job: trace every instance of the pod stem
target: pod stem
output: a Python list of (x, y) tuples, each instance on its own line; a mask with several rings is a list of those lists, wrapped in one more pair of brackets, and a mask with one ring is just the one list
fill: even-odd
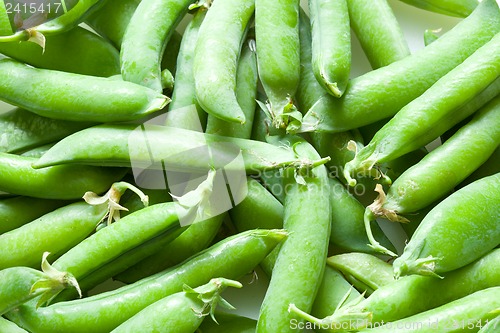
[(393, 265), (394, 267), (394, 272), (395, 280), (402, 276), (414, 274), (426, 276), (432, 276), (441, 279), (445, 278), (435, 273), (436, 262), (442, 259), (430, 256), (425, 258), (421, 258), (414, 260), (409, 261), (402, 258), (397, 258), (400, 260), (396, 260)]
[(49, 252), (45, 252), (42, 257), (42, 261), (41, 268), (46, 277), (40, 279), (33, 284), (29, 293), (36, 294), (41, 294), (36, 306), (37, 308), (47, 302), (49, 302), (64, 289), (71, 286), (75, 288), (81, 299), (82, 295), (81, 290), (75, 277), (71, 274), (67, 272), (61, 272), (48, 263), (47, 258), (50, 253)]
[(364, 218), (364, 223), (367, 236), (370, 242), (369, 246), (376, 251), (382, 254), (386, 254), (392, 257), (397, 257), (397, 254), (384, 247), (377, 241), (375, 239), (372, 232), (371, 227), (371, 221), (376, 219), (376, 217), (371, 210), (369, 206), (365, 209)]
[(199, 309), (192, 309), (197, 315), (201, 317), (209, 315), (216, 323), (217, 321), (214, 314), (217, 306), (220, 305), (228, 309), (235, 309), (232, 305), (219, 295), (228, 287), (240, 288), (243, 286), (240, 282), (223, 278), (216, 278), (211, 280), (206, 284), (193, 289), (187, 285), (183, 285), (183, 291), (187, 294), (191, 294), (196, 295), (196, 298), (201, 301), (202, 305)]
[(384, 207), (387, 201), (386, 195), (381, 184), (376, 184), (375, 190), (378, 194), (378, 196), (372, 204), (368, 206), (372, 213), (376, 217), (383, 217), (393, 222), (407, 223), (411, 221), (397, 214), (395, 210), (388, 209)]

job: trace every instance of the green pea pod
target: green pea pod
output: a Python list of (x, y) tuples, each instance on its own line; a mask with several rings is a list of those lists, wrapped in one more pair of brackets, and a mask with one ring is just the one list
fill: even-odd
[[(440, 79), (436, 83), (420, 96), (401, 109), (394, 117), (377, 132), (368, 145), (357, 151), (354, 159), (346, 164), (344, 174), (350, 185), (355, 185), (356, 181), (352, 177), (356, 175), (366, 175), (374, 171), (372, 168), (376, 163), (390, 161), (407, 153), (417, 149), (431, 142), (457, 123), (470, 115), (500, 92), (500, 54), (498, 50), (500, 46), (500, 32), (492, 39), (463, 62)], [(478, 94), (483, 94), (476, 101), (475, 98)]]
[(0, 200), (0, 220), (2, 221), (0, 224), (0, 234), (13, 230), (47, 213), (68, 203), (61, 200), (49, 200), (20, 196), (17, 197), (9, 198)]
[(395, 327), (412, 327), (412, 325), (420, 325), (423, 327), (418, 329), (418, 333), (427, 333), (436, 332), (449, 333), (469, 330), (474, 331), (483, 326), (494, 318), (500, 306), (500, 287), (494, 287), (479, 291), (457, 300), (433, 309), (371, 329), (362, 330), (360, 333), (399, 333), (401, 330)]
[(367, 327), (381, 326), (385, 323), (403, 319), (443, 305), (479, 291), (500, 286), (500, 275), (499, 268), (500, 250), (496, 249), (475, 262), (445, 275), (444, 280), (421, 276), (413, 276), (405, 277), (377, 289), (372, 295), (365, 299), (340, 308), (328, 317), (317, 321), (323, 324), (338, 327), (347, 327), (351, 330), (357, 331)]
[(42, 216), (16, 229), (0, 235), (0, 251), (2, 255), (0, 259), (0, 268), (19, 266), (37, 267), (40, 263), (40, 259), (43, 253), (47, 251), (52, 253), (51, 258), (58, 257), (80, 242), (95, 230), (96, 227), (106, 214), (106, 207), (93, 207), (83, 202), (78, 202), (57, 209)]
[(124, 34), (120, 52), (121, 72), (124, 80), (145, 86), (157, 92), (161, 92), (163, 89), (161, 82), (161, 61), (167, 43), (175, 28), (187, 12), (192, 0), (173, 1), (151, 0), (142, 0), (137, 7), (133, 15), (128, 24)]
[(0, 151), (3, 152), (15, 153), (62, 139), (68, 135), (90, 126), (94, 125), (93, 123), (75, 122), (60, 120), (56, 120), (43, 117), (22, 109), (17, 108), (0, 115), (0, 135), (2, 138), (0, 142)]
[(216, 311), (216, 315), (217, 322), (210, 320), (206, 320), (200, 325), (199, 330), (202, 333), (254, 333), (256, 328), (256, 320), (245, 317), (235, 315), (222, 312), (218, 313)]
[(157, 252), (143, 259), (139, 262), (119, 274), (114, 276), (114, 279), (120, 281), (127, 283), (132, 283), (163, 270), (176, 265), (209, 246), (214, 239), (222, 223), (224, 215), (222, 214), (213, 218), (192, 225), (179, 236), (164, 246)]
[(72, 8), (62, 15), (51, 20), (49, 20), (37, 26), (20, 30), (9, 36), (0, 36), (0, 42), (23, 41), (31, 40), (41, 45), (43, 49), (45, 47), (44, 38), (46, 36), (58, 34), (72, 29), (84, 20), (87, 15), (101, 6), (105, 2), (101, 0), (79, 0)]
[(201, 324), (206, 316), (210, 315), (212, 320), (216, 320), (214, 312), (218, 305), (232, 309), (231, 305), (219, 295), (228, 287), (233, 287), (240, 288), (243, 286), (239, 282), (222, 278), (211, 279), (209, 283), (198, 287), (194, 289), (185, 285), (183, 291), (166, 297), (148, 306), (113, 330), (112, 333), (154, 332), (160, 331), (165, 333), (172, 332), (194, 332)]
[(129, 82), (42, 69), (35, 69), (9, 59), (1, 59), (0, 65), (1, 80), (0, 99), (46, 117), (57, 119), (93, 122), (127, 121), (141, 118), (164, 107), (169, 102), (169, 98), (150, 89)]
[(296, 92), (300, 79), (300, 59), (299, 16), (300, 0), (255, 0), (255, 28), (257, 57), (260, 80), (270, 104), (264, 107), (272, 121), (273, 125), (278, 128), (286, 128), (293, 119), (289, 119), (294, 111), (292, 100)]
[(196, 94), (198, 101), (205, 111), (214, 116), (226, 121), (244, 124), (246, 120), (245, 114), (238, 102), (236, 95), (237, 64), (240, 53), (241, 46), (245, 38), (248, 24), (254, 12), (255, 0), (234, 1), (230, 0), (220, 0), (214, 2), (208, 12), (200, 28), (193, 61), (193, 72), (195, 83)]
[[(367, 73), (352, 80), (342, 98), (338, 99), (328, 96), (321, 98), (307, 113), (304, 117), (300, 131), (315, 131), (338, 132), (360, 127), (394, 115), (404, 106), (422, 94), (440, 78), (457, 66), (500, 31), (500, 11), (495, 0), (485, 0), (480, 3), (474, 12), (433, 43), (409, 56), (384, 67)], [(428, 63), (434, 63), (439, 59), (439, 66), (428, 67)]]
[(1, 332), (8, 333), (28, 333), (27, 331), (21, 328), (14, 323), (8, 320), (1, 316), (0, 317), (0, 328)]
[[(419, 226), (406, 246), (402, 255), (394, 261), (394, 271), (396, 277), (412, 274), (428, 275), (435, 276), (461, 267), (477, 259), (500, 244), (500, 218), (497, 207), (500, 196), (500, 173), (483, 178), (455, 192), (442, 201), (429, 212)], [(444, 243), (442, 239), (448, 239)]]
[(0, 316), (12, 310), (33, 298), (39, 298), (38, 305), (40, 305), (52, 297), (53, 295), (61, 290), (70, 286), (78, 288), (78, 285), (75, 279), (70, 273), (54, 270), (46, 260), (48, 253), (44, 253), (42, 260), (42, 271), (26, 267), (13, 267), (0, 270)]
[(11, 42), (0, 43), (0, 53), (19, 61), (31, 65), (35, 67), (87, 75), (108, 77), (120, 73), (119, 60), (119, 53), (113, 46), (101, 37), (81, 27), (76, 27), (64, 33), (47, 37), (45, 43), (45, 50), (30, 42)]
[(100, 168), (88, 166), (57, 166), (39, 170), (33, 169), (32, 164), (38, 159), (4, 153), (0, 153), (0, 191), (4, 191), (9, 193), (34, 197), (48, 199), (61, 199), (66, 200), (79, 199), (88, 191), (92, 191), (98, 193), (103, 193), (110, 187), (112, 183), (122, 178), (127, 170), (119, 168)]
[(378, 0), (366, 2), (357, 0), (347, 0), (351, 25), (373, 69), (383, 67), (410, 55), (409, 47), (396, 18), (391, 8), (386, 0)]
[(258, 79), (257, 67), (255, 51), (255, 41), (251, 39), (244, 44), (238, 62), (236, 80), (236, 97), (239, 105), (245, 116), (245, 124), (228, 123), (211, 115), (208, 118), (206, 132), (221, 135), (233, 137), (237, 137), (249, 139), (251, 135), (256, 107), (256, 99)]
[[(314, 74), (312, 64), (312, 47), (311, 24), (305, 12), (301, 10), (299, 18), (300, 20), (299, 28), (300, 44), (300, 80), (296, 95), (297, 105), (300, 110), (308, 110), (320, 99), (329, 94), (321, 86)], [(330, 174), (332, 174), (336, 177), (342, 176), (341, 170), (345, 164), (353, 158), (354, 153), (347, 149), (348, 142), (355, 139), (354, 135), (349, 131), (331, 134), (316, 132), (310, 133), (312, 143), (320, 155), (330, 156), (331, 160), (327, 164), (330, 170)]]
[(475, 8), (476, 8), (480, 1), (476, 0), (401, 0), (401, 1), (416, 7), (429, 11), (446, 15), (458, 17), (466, 17), (472, 13)]
[[(322, 279), (328, 248), (328, 243), (331, 225), (331, 215), (330, 200), (328, 194), (328, 182), (327, 171), (324, 166), (319, 166), (306, 174), (289, 170), (284, 175), (286, 193), (284, 207), (284, 228), (290, 232), (289, 237), (283, 242), (274, 266), (269, 286), (261, 306), (256, 332), (294, 332), (290, 324), (294, 317), (288, 311), (289, 303), (295, 303), (299, 306), (310, 310)], [(317, 159), (317, 153), (311, 145), (304, 141), (299, 141), (293, 145), (298, 155), (310, 159)], [(289, 275), (293, 272), (293, 278)], [(296, 209), (302, 207), (301, 211)]]
[(471, 121), (460, 129), (446, 142), (431, 152), (419, 162), (405, 172), (392, 184), (385, 196), (382, 192), (377, 201), (370, 206), (371, 212), (367, 211), (371, 218), (382, 216), (394, 221), (402, 220), (398, 214), (412, 213), (424, 208), (433, 202), (443, 197), (489, 158), (500, 144), (500, 97), (497, 97), (480, 110)]
[(106, 227), (84, 240), (79, 244), (69, 250), (53, 263), (54, 268), (64, 271), (67, 271), (73, 274), (78, 280), (90, 274), (98, 268), (147, 241), (163, 233), (168, 233), (172, 235), (172, 239), (180, 233), (181, 226), (176, 211), (175, 203), (169, 203), (157, 204), (144, 208), (121, 219), (119, 223), (114, 223)]
[(175, 85), (172, 94), (171, 101), (165, 122), (166, 125), (191, 130), (202, 131), (206, 124), (207, 116), (206, 112), (201, 108), (196, 97), (193, 69), (193, 56), (198, 38), (199, 29), (206, 15), (208, 7), (204, 6), (199, 6), (193, 16), (193, 17), (186, 27), (182, 39), (176, 65)]
[(106, 0), (103, 6), (88, 16), (85, 21), (89, 26), (102, 36), (109, 40), (118, 51), (121, 47), (122, 41), (127, 27), (133, 15), (141, 0)]
[(311, 17), (312, 31), (313, 38), (312, 45), (312, 64), (316, 78), (329, 93), (336, 97), (340, 97), (345, 90), (349, 80), (351, 61), (351, 46), (349, 20), (349, 15), (346, 1), (309, 0), (309, 9)]
[(340, 271), (346, 278), (349, 282), (358, 284), (362, 289), (357, 288), (361, 292), (365, 292), (369, 295), (383, 286), (390, 284), (394, 281), (392, 265), (370, 254), (351, 252), (330, 257), (326, 260), (328, 265)]
[[(289, 167), (302, 169), (306, 169), (325, 162), (325, 158), (318, 161), (305, 161), (297, 158), (292, 149), (288, 147), (277, 147), (267, 143), (244, 139), (219, 136), (165, 126), (149, 125), (138, 126), (132, 125), (100, 125), (76, 133), (62, 140), (32, 165), (37, 169), (56, 164), (75, 163), (123, 166), (130, 166), (132, 160), (134, 166), (163, 169), (186, 170), (201, 170), (205, 171), (210, 168), (222, 168), (240, 171), (245, 170), (250, 173), (256, 173), (269, 169), (276, 169)], [(238, 163), (226, 164), (241, 153), (244, 165)], [(211, 152), (211, 156), (204, 151), (208, 148)], [(98, 144), (99, 149), (93, 149), (94, 144)], [(201, 147), (205, 150), (195, 151)], [(95, 143), (91, 141), (94, 137)]]
[(167, 296), (181, 291), (184, 285), (201, 285), (218, 276), (230, 279), (238, 279), (251, 270), (281, 241), (287, 236), (283, 230), (253, 230), (230, 237), (197, 254), (178, 266), (118, 289), (79, 300), (57, 303), (50, 306), (37, 309), (31, 304), (24, 305), (6, 315), (9, 319), (35, 333), (52, 333), (67, 332), (80, 333), (92, 331), (98, 333), (109, 332), (134, 315), (149, 305)]

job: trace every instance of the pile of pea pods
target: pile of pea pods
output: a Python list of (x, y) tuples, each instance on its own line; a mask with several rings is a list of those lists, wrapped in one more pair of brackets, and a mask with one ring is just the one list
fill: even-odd
[[(426, 46), (411, 52), (390, 0), (85, 0), (25, 1), (0, 1), (0, 99), (12, 108), (0, 114), (0, 333), (69, 333), (174, 332), (179, 333), (388, 332), (500, 332), (500, 8), (497, 0), (400, 0), (427, 13), (457, 17), (457, 23), (446, 31), (421, 31)], [(249, 287), (249, 278), (269, 280), (255, 319), (236, 311), (224, 292), (229, 287), (234, 298)], [(352, 35), (356, 36), (372, 69), (354, 76)], [(399, 248), (387, 232), (392, 226), (405, 235), (405, 248)], [(241, 293), (242, 303), (252, 303), (251, 293)]]

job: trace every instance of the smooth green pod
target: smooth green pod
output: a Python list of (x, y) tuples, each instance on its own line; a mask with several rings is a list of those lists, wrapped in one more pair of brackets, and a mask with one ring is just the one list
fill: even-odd
[(391, 8), (386, 0), (374, 0), (370, 1), (356, 0), (347, 0), (348, 7), (351, 26), (357, 37), (373, 69), (380, 68), (402, 59), (410, 55), (409, 47), (398, 22)]
[(149, 88), (157, 92), (163, 92), (161, 80), (161, 61), (167, 43), (175, 28), (187, 12), (192, 0), (173, 1), (151, 0), (142, 0), (137, 7), (126, 28), (121, 46), (120, 55), (120, 59), (121, 71), (123, 79)]
[(318, 0), (309, 0), (309, 7), (312, 29), (312, 66), (316, 78), (329, 93), (336, 97), (340, 97), (344, 92), (349, 81), (351, 62), (351, 46), (348, 5), (345, 0), (338, 1)]
[(244, 124), (246, 120), (245, 115), (238, 102), (236, 95), (236, 87), (237, 65), (241, 50), (241, 46), (245, 38), (248, 24), (254, 12), (255, 6), (255, 0), (234, 1), (230, 0), (220, 0), (214, 2), (208, 12), (200, 28), (193, 61), (193, 72), (195, 83), (196, 95), (199, 103), (206, 112), (225, 121)]
[(103, 193), (110, 187), (112, 183), (121, 179), (127, 171), (125, 168), (102, 168), (90, 166), (75, 165), (73, 166), (58, 166), (46, 168), (42, 170), (33, 169), (32, 164), (38, 159), (5, 153), (0, 153), (0, 190), (9, 193), (47, 199), (61, 199), (65, 200), (80, 199), (88, 190), (97, 193)]
[(24, 108), (39, 115), (56, 119), (91, 122), (107, 122), (136, 120), (161, 109), (171, 100), (167, 97), (143, 86), (124, 81), (63, 72), (44, 69), (36, 69), (10, 59), (1, 59), (0, 64), (0, 99), (11, 104)]
[[(491, 176), (480, 179), (455, 192), (442, 201), (431, 210), (422, 221), (406, 246), (402, 255), (394, 261), (394, 271), (396, 277), (406, 275), (414, 274), (438, 276), (438, 275), (461, 267), (479, 258), (500, 244), (500, 214), (497, 208), (500, 195), (500, 173)], [(444, 243), (442, 239), (448, 239)]]

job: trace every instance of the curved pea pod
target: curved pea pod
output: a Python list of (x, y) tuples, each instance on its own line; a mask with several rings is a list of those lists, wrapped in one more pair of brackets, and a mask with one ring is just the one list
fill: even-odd
[(28, 333), (27, 331), (21, 328), (17, 325), (1, 316), (0, 317), (0, 330), (5, 333)]
[(206, 124), (207, 114), (200, 106), (196, 97), (193, 69), (193, 56), (197, 43), (199, 30), (208, 10), (207, 6), (200, 6), (193, 15), (191, 20), (186, 27), (183, 35), (177, 59), (176, 66), (175, 83), (171, 98), (172, 100), (168, 107), (168, 113), (165, 121), (165, 125), (193, 130), (202, 131)]
[(192, 332), (196, 330), (208, 315), (215, 321), (214, 311), (218, 305), (232, 309), (232, 306), (219, 295), (228, 287), (242, 288), (241, 282), (221, 278), (211, 279), (207, 284), (194, 288), (185, 285), (182, 292), (171, 295), (150, 305), (122, 324), (113, 330), (112, 333), (139, 332), (156, 332), (160, 330), (165, 333), (172, 332)]
[(462, 63), (445, 75), (420, 96), (405, 106), (386, 124), (377, 132), (368, 145), (357, 151), (354, 159), (346, 164), (344, 174), (350, 185), (357, 183), (351, 176), (368, 174), (373, 171), (372, 167), (377, 163), (389, 161), (421, 147), (429, 143), (457, 123), (470, 115), (500, 92), (500, 55), (498, 51), (500, 47), (500, 33), (499, 33)]
[(351, 61), (351, 47), (348, 6), (345, 0), (339, 1), (309, 0), (309, 7), (312, 29), (312, 65), (316, 78), (329, 93), (336, 97), (340, 97), (345, 90), (349, 80)]
[(89, 166), (57, 166), (39, 170), (33, 169), (32, 164), (38, 159), (4, 153), (0, 153), (0, 190), (9, 193), (28, 196), (47, 199), (61, 199), (68, 200), (81, 198), (88, 191), (92, 191), (98, 193), (103, 193), (110, 187), (112, 183), (122, 178), (127, 170), (120, 168), (101, 168)]
[[(329, 94), (322, 88), (315, 76), (312, 65), (312, 47), (311, 24), (305, 12), (301, 10), (299, 15), (300, 57), (301, 66), (300, 67), (300, 79), (296, 95), (297, 106), (302, 110), (308, 110), (320, 99)], [(342, 176), (340, 169), (349, 161), (353, 158), (354, 154), (347, 149), (348, 141), (356, 139), (351, 131), (345, 131), (347, 132), (333, 133), (316, 132), (310, 133), (312, 144), (321, 155), (327, 155), (332, 158), (327, 164), (330, 170), (330, 174), (335, 173), (334, 176)]]
[[(287, 170), (284, 175), (284, 185), (286, 190), (284, 208), (283, 227), (291, 233), (281, 246), (273, 269), (270, 283), (260, 309), (259, 317), (256, 332), (294, 332), (289, 323), (295, 318), (288, 311), (288, 305), (293, 302), (304, 308), (311, 309), (323, 275), (328, 248), (328, 244), (331, 227), (331, 216), (330, 199), (328, 195), (328, 180), (326, 167), (320, 166), (306, 173), (294, 172)], [(311, 145), (304, 141), (298, 141), (293, 145), (297, 155), (310, 159), (317, 159), (317, 153)], [(289, 277), (292, 271), (293, 278)], [(282, 141), (287, 140), (292, 138), (279, 140)], [(296, 209), (302, 207), (301, 211)]]
[(255, 0), (255, 27), (256, 45), (259, 76), (269, 103), (263, 107), (272, 121), (272, 125), (278, 128), (286, 128), (289, 124), (293, 123), (298, 111), (293, 106), (293, 98), (296, 92), (300, 79), (300, 53), (299, 20), (300, 0)]
[(103, 6), (86, 17), (85, 22), (86, 23), (99, 34), (109, 40), (118, 51), (121, 47), (123, 37), (130, 21), (141, 0), (106, 0), (103, 5)]
[(413, 213), (436, 201), (448, 193), (490, 157), (500, 144), (500, 97), (496, 97), (474, 116), (472, 120), (461, 128), (449, 139), (440, 146), (432, 151), (418, 163), (406, 171), (392, 184), (385, 196), (382, 192), (379, 199), (370, 206), (371, 212), (367, 211), (371, 218), (382, 216), (393, 221), (401, 221), (399, 214)]
[(235, 94), (237, 101), (245, 117), (245, 124), (229, 123), (223, 120), (210, 115), (207, 120), (207, 125), (206, 132), (220, 135), (250, 139), (251, 135), (256, 107), (256, 100), (258, 80), (258, 75), (255, 50), (255, 40), (249, 39), (243, 45), (237, 65)]
[(352, 284), (361, 292), (371, 295), (375, 291), (384, 286), (390, 284), (394, 281), (392, 265), (370, 254), (352, 252), (333, 256), (332, 256), (327, 259), (327, 265), (328, 265), (340, 271), (346, 278)]
[(315, 321), (327, 325), (332, 325), (336, 327), (349, 327), (354, 331), (361, 330), (366, 327), (373, 327), (405, 318), (443, 305), (481, 290), (499, 286), (500, 282), (499, 262), (500, 256), (500, 250), (496, 249), (475, 262), (452, 272), (447, 273), (442, 280), (426, 276), (410, 276), (402, 278), (380, 287), (367, 298), (341, 307), (328, 317)]
[[(62, 140), (39, 159), (33, 166), (37, 168), (41, 168), (58, 164), (72, 163), (123, 166), (145, 167), (150, 168), (182, 170), (204, 170), (222, 167), (231, 170), (245, 170), (249, 173), (257, 173), (263, 170), (290, 167), (306, 168), (325, 162), (322, 160), (309, 162), (298, 158), (290, 147), (277, 147), (267, 143), (244, 139), (227, 137), (187, 130), (167, 126), (149, 125), (116, 125), (99, 125), (76, 133)], [(237, 163), (227, 164), (241, 153), (244, 165)], [(98, 145), (100, 149), (92, 149), (93, 145)], [(207, 149), (212, 153), (207, 155)]]
[(0, 224), (0, 235), (8, 231), (13, 230), (29, 222), (68, 203), (62, 200), (51, 200), (20, 196), (16, 197), (3, 199), (0, 200), (0, 220), (2, 221)]
[(483, 178), (455, 192), (442, 201), (429, 212), (419, 226), (406, 246), (402, 255), (394, 261), (394, 272), (396, 277), (412, 274), (428, 275), (435, 276), (461, 267), (479, 258), (500, 244), (500, 215), (498, 209), (498, 203), (500, 196), (500, 173)]
[(151, 113), (161, 109), (170, 101), (168, 97), (142, 86), (124, 81), (49, 70), (32, 68), (10, 59), (1, 59), (0, 64), (1, 82), (0, 99), (43, 116), (56, 119), (93, 122), (129, 121), (141, 118)]
[(172, 1), (150, 0), (142, 0), (137, 7), (127, 26), (121, 46), (120, 54), (121, 72), (124, 80), (148, 87), (157, 92), (161, 92), (163, 89), (161, 81), (161, 61), (167, 43), (175, 28), (187, 12), (192, 0)]
[(474, 0), (401, 0), (401, 1), (416, 7), (429, 11), (442, 14), (459, 17), (466, 17), (472, 13), (475, 8), (476, 8), (480, 1)]
[(347, 0), (349, 15), (351, 26), (357, 37), (373, 69), (380, 68), (402, 59), (410, 55), (409, 47), (396, 18), (391, 8), (386, 0), (377, 0), (368, 2), (356, 0)]
[[(479, 48), (494, 37), (500, 30), (500, 11), (495, 0), (485, 0), (480, 3), (474, 12), (433, 43), (409, 56), (351, 80), (346, 92), (340, 99), (326, 96), (317, 101), (304, 117), (299, 131), (315, 131), (340, 132), (363, 126), (392, 116), (407, 104), (422, 94), (439, 79), (462, 62)], [(428, 63), (434, 63), (439, 59), (439, 66), (428, 67)]]
[(54, 269), (46, 260), (48, 253), (44, 253), (42, 260), (42, 271), (27, 267), (13, 267), (0, 270), (0, 316), (12, 310), (33, 298), (39, 298), (38, 305), (42, 304), (54, 295), (61, 290), (71, 286), (78, 289), (78, 284), (73, 276), (66, 272), (61, 272)]
[(16, 60), (30, 65), (39, 68), (55, 70), (87, 75), (107, 77), (120, 73), (119, 60), (119, 52), (108, 42), (101, 37), (90, 31), (80, 26), (63, 33), (47, 37), (45, 43), (45, 50), (30, 42), (11, 42), (0, 43), (0, 53)]
[(193, 62), (193, 72), (197, 99), (202, 108), (209, 114), (226, 121), (244, 124), (246, 120), (245, 115), (238, 102), (236, 95), (236, 80), (238, 59), (240, 54), (241, 46), (245, 37), (247, 26), (254, 12), (255, 6), (255, 0), (234, 1), (228, 0), (220, 0), (213, 3), (200, 27)]
[(207, 333), (254, 333), (256, 328), (256, 320), (249, 318), (222, 312), (216, 312), (216, 316), (217, 322), (210, 320), (206, 320), (201, 324), (199, 328), (200, 332)]
[(149, 305), (167, 296), (181, 291), (184, 285), (201, 285), (206, 283), (214, 277), (222, 277), (230, 279), (238, 279), (250, 271), (281, 241), (287, 236), (283, 230), (253, 230), (229, 237), (192, 257), (183, 263), (171, 269), (161, 272), (132, 284), (112, 291), (88, 297), (84, 299), (58, 303), (36, 310), (33, 304), (26, 304), (7, 314), (9, 319), (35, 333), (82, 332), (109, 332), (134, 315)]
[[(97, 9), (105, 2), (101, 0), (78, 0), (74, 6), (61, 15), (57, 17), (44, 22), (42, 24), (34, 26), (21, 26), (22, 30), (17, 31), (12, 35), (0, 37), (0, 42), (21, 41), (32, 41), (38, 44), (44, 48), (45, 44), (45, 36), (58, 34), (69, 30), (73, 28), (83, 21), (86, 15)], [(63, 5), (54, 10), (54, 15), (57, 12), (61, 13), (63, 10)]]
[(17, 108), (0, 115), (0, 151), (3, 152), (15, 153), (60, 140), (68, 135), (93, 125), (93, 123), (75, 122), (61, 120), (57, 120), (43, 117), (22, 109)]
[(84, 202), (78, 202), (57, 209), (42, 216), (23, 226), (0, 235), (0, 268), (19, 266), (37, 267), (44, 252), (48, 251), (52, 253), (51, 257), (58, 257), (74, 246), (79, 243), (95, 230), (96, 227), (106, 214), (106, 207), (93, 207)]
[(419, 325), (415, 331), (421, 333), (429, 333), (438, 331), (443, 333), (454, 332), (469, 330), (474, 331), (483, 326), (497, 316), (498, 310), (500, 306), (500, 287), (491, 287), (477, 292), (436, 308), (374, 328), (360, 331), (360, 333), (397, 333), (401, 330), (395, 327), (415, 327), (415, 325)]

